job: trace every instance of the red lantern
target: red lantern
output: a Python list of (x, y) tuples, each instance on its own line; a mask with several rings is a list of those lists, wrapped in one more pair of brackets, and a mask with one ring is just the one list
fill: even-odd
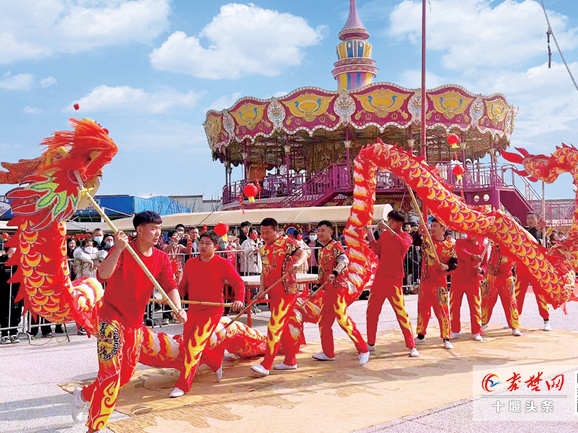
[(2, 239), (5, 241), (9, 240), (10, 239), (10, 235), (7, 233), (3, 233), (2, 235)]
[(452, 170), (452, 171), (456, 176), (460, 177), (464, 174), (465, 170), (463, 166), (461, 165), (455, 165)]
[(80, 107), (79, 104), (74, 104), (74, 106), (73, 106), (75, 110), (79, 110)]
[(229, 226), (225, 223), (220, 223), (216, 225), (214, 229), (214, 233), (218, 236), (221, 237), (225, 236), (228, 232), (229, 230)]
[(243, 192), (248, 199), (251, 203), (255, 202), (255, 198), (254, 197), (258, 194), (259, 190), (258, 189), (254, 184), (250, 183), (251, 184), (248, 184), (244, 187)]
[(447, 143), (453, 147), (456, 147), (457, 144), (460, 143), (460, 138), (455, 134), (449, 134), (447, 138)]

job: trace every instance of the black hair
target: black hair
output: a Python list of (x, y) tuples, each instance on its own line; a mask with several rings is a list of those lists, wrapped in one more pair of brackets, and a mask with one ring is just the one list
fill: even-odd
[(93, 233), (97, 231), (104, 231), (100, 228), (95, 228), (93, 231)]
[(443, 224), (435, 218), (432, 218), (430, 222), (430, 225), (434, 223), (437, 223), (443, 226)]
[(249, 234), (251, 234), (253, 232), (257, 232), (258, 236), (259, 234), (259, 232), (257, 228), (255, 227), (251, 227), (249, 230)]
[(208, 231), (200, 235), (199, 239), (199, 243), (204, 237), (209, 238), (215, 246), (219, 246), (218, 237), (213, 231)]
[(150, 211), (145, 211), (135, 215), (133, 219), (133, 225), (135, 229), (142, 224), (146, 224), (150, 223), (155, 224), (162, 224), (162, 220), (160, 216), (156, 212)]
[(168, 237), (169, 239), (173, 237), (176, 232), (177, 234), (176, 230), (170, 230), (168, 233)]
[(401, 222), (404, 224), (406, 224), (406, 218), (404, 213), (400, 211), (393, 210), (388, 213), (387, 218), (390, 219), (390, 218), (395, 221)]
[(268, 217), (268, 218), (263, 219), (260, 225), (263, 227), (263, 226), (270, 227), (275, 230), (276, 229), (278, 228), (278, 222), (273, 218)]
[(241, 229), (247, 226), (251, 227), (252, 226), (251, 222), (247, 221), (245, 221), (241, 223), (240, 226)]
[(331, 221), (327, 220), (322, 220), (317, 224), (317, 228), (318, 228), (323, 225), (331, 229), (334, 235), (335, 233), (335, 226)]
[(178, 230), (179, 227), (183, 227), (181, 228), (185, 229), (185, 226), (182, 224), (178, 224), (175, 226), (175, 230)]
[(94, 247), (94, 245), (97, 243), (91, 238), (87, 238), (82, 241), (82, 246), (84, 247), (86, 246), (88, 242), (92, 242)]

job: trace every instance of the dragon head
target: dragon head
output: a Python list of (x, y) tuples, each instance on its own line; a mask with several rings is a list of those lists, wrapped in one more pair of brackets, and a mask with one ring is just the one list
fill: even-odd
[[(547, 183), (551, 183), (555, 181), (561, 173), (572, 171), (572, 169), (569, 165), (568, 156), (569, 151), (575, 154), (578, 153), (576, 149), (563, 144), (562, 148), (557, 146), (557, 150), (550, 156), (542, 155), (532, 155), (523, 148), (515, 148), (522, 155), (503, 151), (502, 155), (507, 161), (524, 165), (524, 170), (513, 170), (518, 174), (525, 177), (532, 181), (542, 180)], [(576, 156), (570, 160), (576, 162)]]
[(0, 173), (4, 175), (0, 180), (9, 183), (15, 180), (20, 183), (20, 187), (9, 191), (6, 196), (11, 202), (12, 210), (15, 215), (23, 215), (34, 221), (33, 230), (42, 230), (55, 221), (59, 222), (71, 217), (81, 204), (82, 193), (88, 189), (94, 191), (98, 186), (103, 167), (110, 162), (119, 149), (109, 136), (108, 131), (90, 119), (69, 119), (74, 130), (57, 132), (41, 142), (46, 148), (42, 156), (33, 160), (25, 160), (15, 164), (2, 164), (10, 171)]

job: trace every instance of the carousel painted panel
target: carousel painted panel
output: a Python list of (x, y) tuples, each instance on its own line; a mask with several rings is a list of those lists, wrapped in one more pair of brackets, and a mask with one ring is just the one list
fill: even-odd
[(412, 121), (412, 115), (409, 110), (409, 103), (414, 91), (387, 83), (368, 86), (358, 91), (351, 93), (355, 108), (351, 121), (357, 128), (362, 129), (372, 125), (378, 127), (382, 132), (388, 126), (396, 126), (400, 128), (407, 128)]
[(283, 124), (283, 130), (289, 133), (295, 133), (299, 131), (307, 131), (311, 136), (316, 129), (334, 130), (340, 126), (340, 116), (335, 113), (334, 102), (338, 95), (336, 92), (327, 92), (320, 89), (308, 88), (292, 94), (285, 98), (280, 99), (280, 103), (285, 107), (286, 115)]

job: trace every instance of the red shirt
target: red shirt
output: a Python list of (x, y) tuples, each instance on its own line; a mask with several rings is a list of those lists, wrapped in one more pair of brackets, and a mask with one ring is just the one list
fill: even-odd
[[(441, 270), (429, 245), (429, 241), (424, 241), (422, 245), (422, 281), (434, 281), (443, 284), (442, 281), (445, 281), (447, 273), (446, 271)], [(432, 239), (434, 245), (437, 253), (437, 256), (442, 264), (449, 265), (451, 259), (456, 257), (453, 239), (445, 239), (442, 241)]]
[(492, 276), (498, 278), (508, 278), (512, 276), (512, 270), (515, 265), (515, 261), (505, 255), (501, 255), (500, 249), (497, 244), (492, 250), (489, 260), (488, 267), (488, 277)]
[(477, 255), (481, 256), (485, 247), (481, 241), (477, 245), (466, 239), (458, 239), (455, 245), (455, 249), (458, 261), (458, 265), (454, 272), (453, 271), (452, 281), (458, 281), (462, 283), (466, 283), (470, 282), (474, 283), (479, 280), (479, 274), (474, 271), (477, 266), (485, 267), (485, 261), (479, 262), (473, 260), (472, 256)]
[[(179, 291), (182, 297), (188, 296), (188, 300), (193, 301), (200, 301), (220, 303), (224, 303), (224, 289), (225, 281), (234, 288), (235, 296), (235, 300), (243, 302), (245, 293), (244, 283), (240, 276), (233, 266), (228, 260), (215, 254), (209, 262), (202, 262), (200, 256), (189, 259), (185, 264), (183, 277), (179, 286)], [(190, 305), (196, 310), (212, 309), (216, 307), (196, 305)]]
[[(287, 257), (292, 256), (299, 248), (298, 244), (293, 240), (283, 235), (277, 238), (273, 243), (269, 244), (265, 243), (261, 249), (262, 263), (262, 274), (266, 290), (283, 276), (283, 264)], [(298, 289), (296, 283), (287, 283), (287, 279), (283, 281), (283, 285), (279, 284), (273, 291), (278, 291), (284, 287), (286, 293), (297, 293)]]
[(403, 278), (405, 274), (404, 271), (404, 258), (413, 242), (413, 238), (408, 233), (404, 232), (400, 235), (396, 234), (392, 237), (392, 233), (388, 230), (383, 232), (378, 241), (370, 242), (370, 246), (375, 253), (379, 258), (378, 267), (376, 273), (376, 280), (379, 278)]
[[(99, 276), (99, 280), (107, 282), (102, 305), (99, 315), (100, 319), (116, 320), (126, 327), (138, 327), (142, 326), (145, 309), (152, 294), (154, 286), (134, 258), (130, 254), (126, 248), (121, 254), (112, 275), (106, 280)], [(149, 257), (142, 256), (136, 247), (136, 243), (131, 241), (131, 245), (147, 268), (167, 293), (177, 288), (168, 255), (157, 248), (153, 248), (153, 254)], [(116, 248), (112, 248), (109, 254)]]

